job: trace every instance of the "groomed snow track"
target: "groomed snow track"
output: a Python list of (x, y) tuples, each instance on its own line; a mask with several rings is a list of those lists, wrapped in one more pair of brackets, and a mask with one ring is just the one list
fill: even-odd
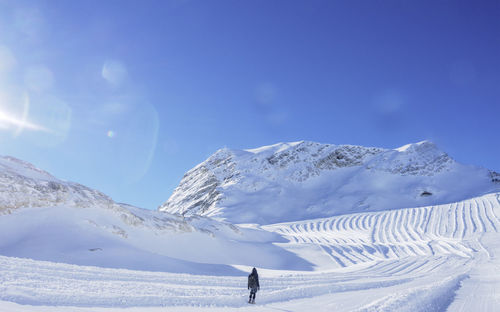
[[(171, 306), (237, 307), (244, 306), (247, 296), (246, 277), (211, 276), (123, 270), (80, 266), (0, 256), (0, 300), (14, 302), (25, 305), (96, 307), (121, 307), (140, 306), (144, 307)], [(412, 259), (379, 263), (354, 272), (341, 272), (304, 273), (290, 272), (279, 274), (275, 272), (261, 272), (260, 282), (263, 290), (258, 294), (259, 304), (268, 304), (332, 294), (338, 294), (388, 288), (413, 288), (418, 281), (433, 275), (447, 279), (460, 277), (468, 261), (462, 258), (437, 257), (430, 259)], [(438, 282), (426, 282), (426, 286), (442, 283), (438, 278)]]
[(482, 248), (478, 240), (483, 233), (490, 232), (498, 233), (500, 229), (500, 207), (497, 193), (446, 205), (404, 209), (390, 211), (344, 215), (328, 218), (263, 226), (267, 230), (277, 232), (290, 240), (291, 244), (315, 244), (321, 247), (339, 266), (343, 267), (366, 262), (400, 259), (410, 257), (418, 257), (448, 255), (456, 255), (462, 257), (472, 257), (473, 253)]
[[(290, 241), (279, 245), (292, 251), (297, 247), (305, 250), (322, 249), (337, 267), (336, 269), (317, 267), (317, 271), (307, 272), (260, 270), (262, 288), (256, 297), (259, 305), (249, 308), (245, 301), (247, 297), (246, 277), (212, 276), (137, 271), (80, 266), (0, 256), (0, 309), (3, 302), (12, 302), (27, 311), (45, 311), (36, 306), (63, 307), (99, 307), (99, 311), (113, 311), (126, 307), (140, 307), (140, 311), (159, 311), (167, 306), (169, 310), (190, 311), (206, 310), (213, 311), (239, 309), (243, 311), (272, 311), (276, 310), (295, 311), (445, 311), (453, 306), (452, 311), (466, 311), (464, 301), (476, 305), (471, 298), (481, 298), (480, 306), (496, 306), (496, 289), (500, 289), (500, 280), (487, 271), (500, 266), (500, 242), (499, 236), (500, 224), (500, 203), (498, 194), (490, 194), (453, 204), (381, 212), (352, 214), (323, 219), (267, 225), (262, 228), (281, 234)], [(488, 276), (488, 288), (494, 289), (488, 295), (479, 297), (473, 291)], [(461, 292), (465, 284), (467, 293)]]

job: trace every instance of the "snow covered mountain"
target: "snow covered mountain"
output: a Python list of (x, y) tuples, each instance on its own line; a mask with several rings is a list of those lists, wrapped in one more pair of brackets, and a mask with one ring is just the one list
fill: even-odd
[(205, 161), (187, 172), (169, 199), (159, 207), (160, 211), (179, 213), (185, 216), (199, 215), (217, 217), (233, 223), (251, 223), (266, 224), (333, 216), (352, 212), (373, 211), (449, 203), (491, 192), (500, 189), (498, 174), (487, 169), (459, 164), (431, 142), (425, 141), (393, 149), (387, 149), (347, 145), (332, 145), (301, 141), (290, 143), (282, 143), (249, 150), (232, 150), (226, 148), (219, 150)]
[(56, 178), (47, 172), (38, 168), (27, 162), (8, 156), (0, 157), (0, 213), (6, 213), (18, 208), (27, 207), (41, 207), (62, 205), (66, 205), (78, 207), (110, 207), (115, 205), (112, 199), (100, 192), (77, 183), (63, 181)]

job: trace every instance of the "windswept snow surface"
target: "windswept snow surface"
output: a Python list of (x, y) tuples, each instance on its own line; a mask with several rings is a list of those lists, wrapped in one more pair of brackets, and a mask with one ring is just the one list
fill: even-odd
[[(358, 213), (319, 219), (266, 225), (259, 230), (284, 238), (278, 242), (260, 241), (261, 246), (271, 245), (284, 250), (310, 264), (312, 270), (259, 269), (262, 290), (257, 294), (257, 305), (247, 305), (246, 273), (227, 275), (222, 271), (212, 275), (187, 274), (143, 271), (74, 265), (4, 256), (0, 256), (0, 311), (235, 311), (497, 311), (500, 298), (500, 278), (497, 273), (500, 266), (500, 194), (494, 193), (454, 203), (397, 210)], [(248, 272), (251, 267), (234, 263), (234, 268)], [(249, 225), (241, 230), (259, 229), (258, 225)]]

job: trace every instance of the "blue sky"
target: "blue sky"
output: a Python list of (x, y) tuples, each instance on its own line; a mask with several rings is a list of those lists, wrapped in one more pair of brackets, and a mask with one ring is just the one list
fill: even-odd
[(198, 1), (194, 0), (150, 1), (0, 1), (0, 154), (14, 156), (29, 161), (63, 179), (75, 181), (103, 191), (118, 201), (153, 209), (167, 199), (185, 172), (222, 147), (251, 148), (279, 142), (305, 140), (336, 144), (350, 144), (391, 148), (426, 139), (433, 141), (458, 161), (500, 171), (500, 1)]

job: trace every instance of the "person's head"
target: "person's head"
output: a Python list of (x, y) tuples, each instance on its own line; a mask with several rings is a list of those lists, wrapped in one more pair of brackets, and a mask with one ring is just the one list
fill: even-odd
[(252, 274), (257, 274), (257, 271), (255, 267), (252, 269)]

